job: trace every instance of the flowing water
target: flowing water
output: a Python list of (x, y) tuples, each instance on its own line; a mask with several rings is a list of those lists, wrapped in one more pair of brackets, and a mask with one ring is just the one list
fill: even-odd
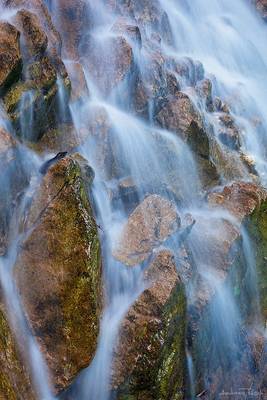
[[(111, 255), (121, 230), (129, 215), (130, 200), (118, 197), (114, 202), (110, 200), (109, 191), (118, 192), (121, 182), (130, 177), (134, 183), (136, 194), (135, 203), (141, 202), (148, 193), (156, 193), (175, 202), (182, 219), (189, 211), (197, 221), (189, 241), (195, 267), (206, 289), (215, 294), (209, 306), (198, 336), (199, 353), (206, 387), (208, 390), (210, 374), (215, 365), (221, 364), (223, 379), (228, 379), (228, 369), (235, 365), (231, 379), (233, 386), (239, 378), (240, 355), (245, 348), (240, 333), (244, 326), (245, 317), (236, 292), (237, 277), (232, 274), (225, 281), (214, 265), (213, 241), (220, 228), (224, 236), (222, 220), (228, 220), (235, 224), (230, 215), (207, 210), (202, 202), (203, 188), (196, 161), (185, 143), (172, 133), (154, 126), (152, 117), (155, 105), (152, 100), (149, 106), (149, 116), (146, 122), (136, 117), (131, 111), (127, 100), (131, 95), (133, 82), (127, 80), (108, 96), (100, 91), (84, 54), (83, 69), (91, 95), (69, 106), (77, 132), (88, 122), (88, 115), (101, 109), (112, 128), (112, 139), (116, 173), (111, 177), (110, 166), (100, 161), (103, 137), (92, 137), (81, 145), (79, 150), (93, 168), (96, 175), (93, 186), (95, 208), (102, 244), (106, 304), (102, 319), (97, 352), (90, 366), (82, 372), (72, 389), (73, 397), (78, 400), (110, 400), (109, 383), (112, 366), (112, 352), (118, 338), (120, 324), (126, 312), (144, 288), (143, 275), (143, 265), (130, 269), (115, 260)], [(161, 0), (161, 6), (169, 18), (172, 40), (162, 40), (161, 52), (192, 67), (191, 59), (202, 63), (205, 75), (213, 84), (213, 97), (217, 96), (230, 105), (232, 114), (241, 132), (241, 150), (253, 159), (262, 184), (266, 183), (266, 164), (267, 92), (264, 84), (267, 76), (266, 27), (249, 4), (242, 0)], [(27, 354), (41, 399), (50, 400), (48, 375), (36, 343), (27, 329), (16, 289), (11, 280), (11, 273), (20, 234), (14, 236), (8, 259), (2, 261), (8, 271), (0, 276), (11, 315), (16, 317), (14, 323), (25, 336)], [(81, 46), (86, 45), (87, 40), (93, 41), (99, 54), (104, 56), (115, 33), (109, 30), (117, 18), (103, 1), (87, 1), (95, 24), (83, 36)], [(253, 308), (255, 319), (254, 324), (261, 324), (260, 317), (254, 255), (248, 234), (243, 231), (243, 261), (246, 272), (246, 295), (242, 300)], [(215, 113), (208, 113), (196, 93), (191, 91), (189, 79), (179, 80), (183, 91), (189, 94), (209, 128), (209, 133), (214, 141), (220, 146), (218, 125)], [(145, 77), (150, 67), (149, 51), (145, 45), (141, 50), (137, 44), (132, 42), (135, 66)], [(197, 368), (188, 348), (187, 353), (189, 377), (188, 397), (194, 399), (197, 393), (194, 384)], [(233, 152), (229, 156), (236, 166), (237, 179), (250, 180), (250, 176)], [(190, 281), (187, 286), (188, 303), (192, 304), (200, 288)], [(49, 6), (58, 29), (62, 29), (56, 1), (51, 0)], [(31, 115), (27, 120), (22, 117), (20, 123), (25, 137), (31, 133)], [(59, 97), (62, 113), (66, 115), (65, 96), (59, 79)], [(211, 340), (211, 352), (208, 358), (200, 352), (206, 340)], [(180, 237), (175, 237), (166, 244), (175, 254)], [(145, 25), (141, 30), (143, 37), (151, 37), (151, 27)], [(217, 164), (224, 183), (230, 182), (236, 176), (227, 177)], [(22, 101), (28, 101), (32, 93), (28, 93)], [(108, 82), (110, 76), (103, 76), (103, 81)], [(65, 64), (69, 66), (72, 60), (66, 59)], [(188, 75), (195, 73), (192, 68)], [(110, 65), (109, 73), (114, 66)]]

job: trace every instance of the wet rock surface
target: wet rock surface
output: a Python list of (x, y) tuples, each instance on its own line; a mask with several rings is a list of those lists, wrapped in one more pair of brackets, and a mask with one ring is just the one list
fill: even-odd
[(97, 233), (97, 229), (87, 195), (87, 191), (92, 180), (92, 172), (81, 157), (76, 156), (64, 158), (49, 168), (33, 201), (27, 219), (27, 226), (28, 232), (25, 239), (21, 245), (21, 250), (15, 268), (15, 276), (21, 298), (31, 327), (40, 345), (53, 377), (53, 384), (56, 391), (63, 390), (80, 370), (89, 364), (95, 352), (99, 326), (99, 319), (101, 308), (101, 271), (100, 248)]
[(13, 26), (7, 22), (1, 22), (0, 25), (0, 83), (0, 94), (4, 92), (11, 84), (18, 80), (22, 67), (22, 58), (20, 50), (20, 35), (18, 30)]
[[(259, 392), (266, 389), (266, 341), (262, 332), (253, 325), (258, 304), (261, 309), (264, 325), (267, 319), (266, 230), (267, 192), (255, 182), (260, 181), (253, 157), (244, 153), (243, 125), (235, 116), (239, 108), (238, 89), (232, 102), (218, 97), (220, 78), (207, 73), (200, 61), (176, 53), (174, 40), (182, 47), (183, 37), (174, 38), (164, 2), (157, 0), (104, 0), (97, 2), (81, 0), (1, 0), (13, 14), (10, 23), (0, 22), (0, 95), (5, 117), (23, 142), (45, 160), (40, 169), (43, 179), (29, 209), (25, 226), (26, 233), (15, 268), (15, 277), (30, 326), (41, 347), (52, 376), (55, 392), (65, 391), (85, 367), (89, 366), (96, 351), (103, 298), (101, 287), (101, 265), (97, 229), (87, 191), (92, 182), (94, 174), (81, 158), (73, 154), (80, 145), (92, 154), (99, 179), (107, 191), (111, 207), (117, 211), (118, 203), (128, 217), (113, 252), (117, 267), (130, 273), (140, 264), (144, 271), (145, 288), (131, 306), (121, 324), (120, 336), (115, 349), (110, 387), (114, 396), (120, 400), (183, 400), (189, 398), (185, 349), (191, 352), (195, 368), (197, 397), (209, 400), (217, 398), (231, 387), (251, 387)], [(0, 215), (0, 256), (7, 251), (10, 221), (28, 181), (20, 155), (21, 147), (8, 132), (0, 129), (0, 162), (1, 174)], [(34, 398), (27, 372), (17, 354), (6, 316), (0, 312), (0, 398), (9, 400)], [(133, 180), (128, 160), (121, 162), (122, 152), (119, 142), (127, 139), (128, 120), (121, 122), (128, 112), (143, 120), (135, 126), (154, 137), (156, 159), (162, 173), (152, 179), (150, 174), (141, 183)], [(238, 349), (225, 345), (223, 340), (228, 331), (227, 323), (220, 325), (221, 308), (213, 320), (218, 298), (230, 281), (233, 287), (233, 304), (238, 304), (245, 325), (238, 327)], [(244, 247), (244, 227), (247, 231), (256, 259), (260, 299), (252, 296), (247, 282), (249, 274)], [(189, 218), (191, 222), (182, 227), (176, 207), (184, 207), (183, 180), (189, 193), (187, 207), (194, 196), (201, 201), (199, 212)], [(235, 26), (230, 14), (220, 19), (220, 24), (230, 32)], [(168, 239), (174, 239), (177, 246), (175, 257), (169, 250), (161, 250)], [(180, 1), (181, 18), (190, 14), (191, 2)], [(267, 15), (266, 0), (254, 0), (265, 20)], [(199, 188), (193, 169), (194, 163), (200, 180)], [(186, 159), (186, 169), (181, 170), (180, 159)], [(107, 19), (108, 28), (104, 35), (101, 30)], [(226, 187), (214, 191), (215, 186), (228, 183)], [(194, 162), (184, 156), (187, 149)], [(123, 132), (116, 132), (117, 124), (123, 127)], [(165, 136), (160, 129), (170, 131)], [(187, 301), (183, 285), (187, 287)], [(62, 58), (67, 59), (65, 68)]]
[(15, 18), (15, 19), (23, 35), (22, 41), (24, 41), (25, 51), (29, 52), (29, 56), (38, 57), (43, 54), (46, 50), (48, 44), (48, 40), (47, 36), (43, 30), (40, 23), (38, 17), (34, 14), (26, 10), (19, 10)]
[(185, 381), (185, 325), (186, 303), (183, 286), (177, 273), (173, 256), (169, 251), (163, 250), (157, 253), (154, 259), (145, 272), (145, 283), (147, 287), (130, 308), (122, 323), (120, 331), (119, 342), (115, 350), (112, 373), (111, 384), (116, 393), (118, 399), (123, 399), (128, 396), (134, 399), (142, 398), (147, 399), (182, 399)]
[[(2, 92), (4, 108), (18, 135), (27, 140), (36, 141), (50, 128), (57, 125), (62, 115), (61, 108), (66, 108), (66, 113), (65, 119), (69, 117), (67, 110), (67, 105), (70, 89), (70, 82), (64, 65), (60, 57), (60, 38), (58, 33), (55, 29), (47, 9), (41, 1), (22, 2), (18, 3), (11, 1), (6, 4), (12, 9), (18, 6), (23, 7), (10, 19), (13, 25), (2, 23), (2, 30), (4, 35), (5, 27), (9, 26), (9, 39), (7, 44), (3, 36), (3, 51), (5, 51), (5, 57), (9, 57), (9, 65), (3, 65), (2, 72), (6, 71), (7, 76), (3, 75)], [(64, 93), (65, 104), (59, 106), (60, 91)]]
[(30, 381), (29, 373), (25, 367), (24, 362), (21, 357), (13, 334), (6, 316), (6, 313), (3, 306), (1, 306), (0, 313), (0, 399), (17, 400), (22, 400), (26, 399), (32, 400), (36, 400), (36, 394), (33, 389), (32, 385)]
[(122, 84), (132, 71), (133, 67), (133, 52), (131, 47), (124, 37), (119, 36), (115, 37), (111, 37), (109, 38), (92, 42), (83, 47), (81, 51), (87, 57), (81, 58), (87, 67), (91, 78), (96, 83), (98, 88), (104, 95), (109, 95), (113, 88), (121, 84)]
[(177, 213), (175, 205), (169, 201), (157, 195), (151, 195), (146, 198), (133, 212), (130, 216), (128, 221), (122, 231), (118, 244), (113, 253), (114, 257), (126, 265), (133, 266), (143, 262), (152, 253), (153, 249), (157, 247), (163, 242), (180, 227), (180, 218)]
[[(250, 236), (252, 248), (256, 251), (257, 257), (255, 268), (259, 278), (260, 304), (264, 318), (266, 318), (266, 297), (264, 255), (264, 246), (259, 246), (264, 240), (262, 227), (265, 223), (264, 210), (266, 206), (266, 189), (251, 183), (236, 182), (221, 191), (208, 195), (208, 201), (212, 210), (217, 210), (217, 213), (208, 215), (209, 221), (202, 217), (198, 218), (192, 234), (200, 235), (206, 246), (200, 254), (199, 265), (199, 271), (195, 270), (194, 275), (195, 284), (197, 289), (189, 304), (189, 321), (188, 340), (192, 347), (196, 365), (196, 384), (200, 392), (206, 388), (205, 383), (206, 379), (210, 379), (208, 398), (215, 398), (221, 392), (230, 387), (235, 388), (244, 387), (258, 379), (256, 371), (252, 364), (257, 362), (251, 349), (258, 336), (255, 332), (248, 335), (247, 331), (239, 327), (241, 331), (237, 347), (232, 349), (233, 354), (239, 354), (233, 362), (230, 352), (226, 358), (223, 354), (225, 344), (222, 337), (221, 350), (217, 355), (218, 363), (215, 359), (209, 364), (209, 358), (204, 354), (213, 354), (218, 338), (210, 336), (207, 332), (212, 332), (215, 319), (220, 325), (220, 318), (216, 318), (213, 313), (216, 302), (230, 279), (234, 288), (234, 293), (244, 319), (248, 324), (252, 324), (259, 312), (256, 293), (252, 285), (251, 266), (247, 257), (244, 232), (244, 227)], [(207, 279), (211, 270), (213, 271), (214, 280)], [(225, 370), (221, 363), (230, 363)], [(224, 214), (219, 218), (218, 213), (219, 209)], [(201, 370), (206, 371), (206, 375), (202, 374)], [(257, 382), (258, 388), (263, 384)]]

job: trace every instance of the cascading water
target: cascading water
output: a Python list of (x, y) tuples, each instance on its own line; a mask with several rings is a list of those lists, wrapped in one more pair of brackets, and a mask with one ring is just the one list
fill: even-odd
[[(143, 46), (133, 37), (126, 36), (132, 47), (133, 61), (128, 75), (115, 87), (113, 80), (116, 67), (112, 52), (112, 42), (120, 35), (113, 28), (118, 16), (112, 6), (103, 0), (96, 2), (87, 0), (87, 12), (95, 20), (80, 40), (82, 69), (90, 93), (70, 104), (70, 111), (80, 144), (79, 151), (93, 168), (95, 175), (92, 192), (101, 241), (104, 267), (105, 307), (102, 317), (97, 351), (89, 367), (83, 370), (69, 390), (61, 395), (63, 399), (89, 400), (108, 400), (117, 396), (110, 386), (114, 348), (119, 339), (121, 322), (131, 306), (147, 286), (143, 277), (149, 261), (130, 268), (112, 257), (131, 211), (150, 194), (155, 194), (174, 202), (183, 222), (189, 213), (196, 222), (188, 237), (188, 245), (196, 278), (185, 280), (189, 314), (195, 303), (205, 303), (205, 316), (200, 315), (199, 331), (189, 331), (187, 337), (187, 353), (188, 387), (184, 389), (186, 398), (194, 399), (198, 394), (200, 379), (205, 389), (203, 396), (212, 389), (213, 369), (220, 369), (220, 385), (212, 398), (217, 398), (227, 387), (237, 391), (245, 384), (258, 391), (257, 381), (244, 383), (240, 369), (243, 365), (242, 352), (247, 352), (248, 366), (251, 359), (244, 332), (253, 326), (262, 329), (254, 252), (247, 232), (243, 229), (241, 236), (241, 267), (237, 266), (228, 274), (219, 247), (228, 241), (228, 225), (239, 230), (239, 222), (221, 208), (211, 209), (204, 204), (203, 195), (206, 189), (199, 172), (199, 159), (185, 142), (166, 127), (161, 129), (154, 116), (166, 99), (157, 101), (149, 96), (145, 120), (141, 113), (134, 113), (131, 100), (138, 81), (137, 75), (149, 82), (154, 49), (168, 59), (165, 66), (177, 78), (181, 91), (188, 95), (203, 120), (209, 137), (211, 157), (224, 185), (236, 180), (252, 181), (259, 179), (266, 186), (266, 138), (263, 131), (267, 126), (267, 115), (265, 109), (267, 95), (263, 83), (267, 72), (267, 59), (264, 39), (267, 29), (247, 2), (240, 0), (233, 2), (226, 0), (181, 0), (165, 0), (160, 2), (170, 25), (161, 43), (157, 36), (157, 29), (134, 17), (140, 10), (134, 10), (128, 19), (133, 25), (140, 23)], [(40, 399), (49, 400), (53, 398), (49, 388), (48, 374), (36, 342), (28, 329), (24, 318), (17, 291), (11, 279), (20, 239), (19, 225), (27, 206), (22, 201), (8, 254), (2, 261), (0, 278), (15, 329), (23, 333), (26, 352)], [(228, 104), (240, 136), (239, 153), (235, 152), (235, 145), (228, 146), (220, 129), (220, 111), (210, 112), (206, 103), (192, 85), (193, 80), (196, 88), (201, 74), (212, 82), (212, 96), (222, 103)], [(100, 112), (109, 123), (112, 161), (105, 147), (105, 139), (99, 132), (84, 141), (81, 133), (90, 122), (90, 117)], [(62, 80), (58, 78), (58, 109), (63, 121), (69, 118), (69, 112), (66, 108), (67, 97)], [(22, 115), (20, 119), (22, 136), (27, 139), (32, 135), (33, 109), (29, 115)], [(176, 255), (182, 239), (180, 232), (161, 245)], [(58, 5), (52, 0), (48, 5), (59, 31), (64, 29)], [(121, 183), (131, 180), (135, 195), (129, 197), (120, 195)], [(187, 72), (183, 78), (172, 67), (175, 59)], [(242, 161), (240, 154), (244, 155), (258, 174), (259, 178)], [(95, 57), (99, 63), (99, 71), (95, 72), (90, 63), (90, 57)], [(75, 61), (68, 54), (64, 64), (71, 69)], [(28, 102), (33, 92), (27, 92), (21, 101)], [(244, 282), (239, 287), (240, 267)], [(230, 161), (231, 165), (226, 174), (224, 166)], [(164, 79), (160, 75), (154, 78), (162, 83)], [(247, 322), (248, 313), (255, 320)], [(199, 290), (204, 294), (204, 300), (199, 297)], [(35, 182), (28, 191), (35, 190)], [(32, 173), (32, 180), (39, 175)], [(180, 272), (179, 259), (176, 266)], [(102, 60), (106, 68), (101, 69)], [(151, 93), (156, 89), (149, 87)], [(40, 165), (39, 157), (35, 163)], [(25, 157), (32, 157), (30, 152)]]

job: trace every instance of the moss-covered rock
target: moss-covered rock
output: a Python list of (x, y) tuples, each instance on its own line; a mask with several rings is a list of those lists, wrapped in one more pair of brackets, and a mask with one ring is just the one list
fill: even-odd
[(27, 398), (29, 400), (36, 400), (36, 395), (33, 390), (30, 380), (28, 372), (24, 366), (17, 348), (16, 342), (12, 333), (3, 308), (1, 306), (0, 311), (0, 398), (4, 400), (23, 400)]
[(266, 200), (260, 203), (253, 212), (249, 219), (247, 221), (245, 225), (251, 238), (253, 247), (254, 253), (256, 257), (256, 263), (258, 278), (258, 284), (260, 297), (260, 301), (261, 309), (265, 324), (267, 323), (267, 202)]
[(3, 94), (7, 88), (19, 78), (22, 68), (22, 58), (20, 50), (20, 34), (18, 30), (12, 25), (6, 22), (1, 22), (0, 25), (0, 94)]
[[(11, 87), (4, 96), (3, 101), (5, 109), (18, 135), (30, 141), (38, 141), (46, 131), (57, 126), (61, 119), (68, 118), (68, 115), (62, 116), (60, 111), (65, 107), (67, 111), (67, 104), (70, 93), (70, 82), (64, 68), (59, 62), (55, 62), (45, 56), (36, 61), (31, 62), (27, 65), (25, 78)], [(60, 90), (65, 91), (64, 101), (62, 104), (59, 93)], [(62, 73), (63, 75), (61, 81), (62, 88), (60, 89), (58, 77)]]
[[(194, 286), (194, 295), (189, 299), (188, 318), (188, 342), (193, 355), (195, 370), (195, 381), (197, 393), (208, 390), (205, 399), (216, 399), (221, 392), (230, 388), (234, 390), (244, 387), (249, 387), (257, 383), (257, 389), (262, 390), (263, 386), (259, 379), (258, 368), (260, 357), (254, 352), (254, 347), (258, 340), (258, 333), (254, 327), (259, 325), (260, 319), (259, 304), (266, 323), (266, 263), (265, 259), (267, 238), (265, 232), (267, 224), (266, 212), (267, 193), (264, 188), (252, 183), (236, 182), (224, 188), (221, 192), (211, 193), (208, 197), (209, 206), (216, 214), (209, 214), (198, 218), (194, 228), (195, 239), (206, 245), (198, 255), (198, 266), (205, 265), (204, 273), (195, 269), (193, 278)], [(229, 320), (225, 320), (224, 307), (221, 296), (227, 302), (227, 296), (233, 296), (229, 303)], [(215, 280), (209, 281), (204, 275), (210, 267)], [(244, 227), (250, 237), (249, 248)], [(253, 250), (256, 256), (255, 266), (253, 262)], [(228, 334), (224, 336), (224, 329)], [(258, 300), (257, 285), (259, 290)], [(262, 352), (264, 358), (264, 348)]]
[(16, 15), (15, 19), (22, 33), (22, 41), (26, 50), (30, 57), (38, 57), (44, 53), (47, 47), (48, 43), (48, 39), (46, 34), (43, 30), (37, 15), (30, 12), (22, 9)]
[(150, 400), (154, 399), (161, 400), (173, 400), (183, 399), (186, 372), (185, 347), (186, 303), (184, 290), (177, 273), (173, 257), (169, 251), (160, 251), (145, 273), (145, 280), (148, 287), (135, 302), (128, 312), (122, 324), (118, 346), (115, 351), (112, 375), (112, 387), (120, 400), (130, 399), (135, 400), (139, 399)]
[(95, 352), (99, 326), (99, 316), (102, 302), (101, 293), (101, 270), (100, 247), (97, 232), (97, 228), (88, 198), (88, 190), (93, 178), (92, 171), (81, 157), (75, 156), (65, 158), (50, 167), (42, 182), (39, 190), (32, 203), (27, 220), (27, 234), (22, 246), (15, 268), (15, 275), (19, 291), (32, 329), (40, 345), (50, 369), (56, 392), (67, 386), (78, 372), (89, 364)]

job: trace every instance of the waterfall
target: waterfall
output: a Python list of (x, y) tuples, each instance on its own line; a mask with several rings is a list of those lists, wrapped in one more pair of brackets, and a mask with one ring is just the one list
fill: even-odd
[[(79, 99), (69, 99), (62, 78), (57, 75), (57, 121), (73, 123), (79, 145), (75, 147), (93, 169), (95, 177), (88, 196), (92, 198), (102, 250), (103, 269), (104, 303), (96, 352), (90, 364), (82, 370), (68, 389), (57, 397), (51, 388), (51, 378), (40, 346), (27, 322), (27, 316), (20, 301), (20, 294), (12, 278), (20, 243), (24, 238), (21, 229), (30, 204), (40, 185), (41, 175), (38, 171), (44, 160), (50, 157), (52, 151), (39, 155), (21, 145), (22, 163), (30, 182), (11, 224), (8, 251), (0, 260), (0, 279), (10, 320), (34, 381), (38, 399), (105, 400), (115, 399), (117, 394), (111, 387), (115, 348), (120, 338), (121, 325), (130, 308), (147, 287), (144, 273), (157, 251), (152, 252), (151, 258), (130, 267), (113, 257), (132, 211), (150, 195), (158, 195), (174, 204), (183, 228), (189, 215), (195, 223), (187, 239), (193, 278), (182, 279), (185, 286), (188, 315), (192, 315), (186, 337), (187, 385), (184, 398), (195, 400), (204, 386), (203, 396), (210, 392), (210, 399), (220, 398), (228, 388), (235, 391), (258, 389), (256, 372), (253, 381), (244, 382), (241, 369), (245, 365), (252, 369), (252, 352), (246, 339), (254, 328), (264, 333), (264, 322), (261, 314), (255, 251), (249, 232), (239, 219), (220, 206), (208, 206), (206, 200), (211, 192), (219, 193), (224, 187), (238, 181), (260, 184), (265, 187), (267, 183), (266, 155), (267, 137), (267, 91), (265, 85), (267, 70), (266, 35), (267, 27), (248, 0), (162, 0), (155, 2), (162, 15), (161, 23), (152, 23), (146, 6), (132, 7), (126, 19), (120, 17), (117, 5), (125, 6), (126, 1), (87, 0), (85, 13), (91, 21), (90, 26), (85, 25), (77, 45), (80, 56), (81, 69), (87, 89)], [(160, 112), (171, 103), (169, 98), (190, 101), (200, 132), (207, 132), (201, 143), (184, 140), (184, 120), (177, 132)], [(63, 61), (70, 75), (77, 78), (76, 57), (64, 42), (65, 28), (58, 0), (45, 1), (51, 13), (53, 22), (63, 38)], [(21, 95), (19, 129), (25, 143), (34, 137), (34, 91), (30, 90)], [(180, 230), (158, 246), (175, 254), (178, 274), (183, 275), (177, 252), (184, 240)], [(83, 133), (90, 126), (91, 117), (99, 116), (108, 131), (108, 138), (98, 129), (84, 140)], [(228, 244), (241, 231), (235, 250), (240, 255), (229, 272), (231, 260), (224, 258)], [(133, 103), (140, 80), (147, 85), (141, 95), (147, 100), (136, 110)], [(124, 22), (138, 30), (131, 29), (129, 36), (120, 30), (116, 25), (119, 16)], [(129, 180), (134, 193), (128, 197), (121, 195), (121, 186)], [(209, 163), (208, 184), (202, 174), (202, 163)], [(212, 385), (217, 368), (220, 381), (214, 393)], [(121, 46), (129, 59), (118, 51), (121, 60), (115, 60), (117, 47)], [(168, 92), (168, 79), (174, 79), (174, 94)], [(4, 13), (4, 19), (12, 21), (14, 11)], [(5, 128), (8, 117), (4, 115), (0, 125)], [(127, 68), (124, 78), (117, 76), (117, 67), (122, 75)], [(203, 81), (210, 89), (204, 94)], [(217, 100), (217, 108), (212, 104), (211, 97)], [(222, 115), (228, 119), (224, 126)], [(199, 328), (194, 330), (195, 318)], [(176, 92), (186, 96), (181, 99)]]

